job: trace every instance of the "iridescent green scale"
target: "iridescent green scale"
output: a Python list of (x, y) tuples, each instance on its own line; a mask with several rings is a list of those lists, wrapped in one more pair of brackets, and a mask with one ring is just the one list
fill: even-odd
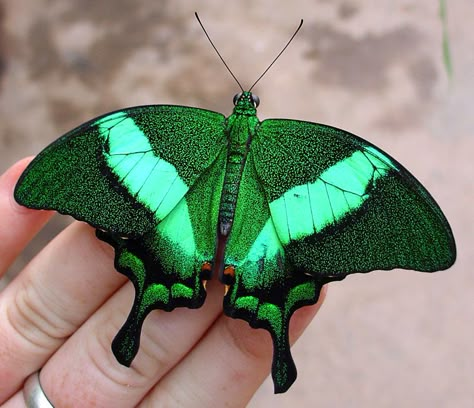
[(227, 118), (220, 114), (197, 108), (160, 105), (128, 108), (95, 119), (66, 134), (40, 153), (21, 176), (15, 191), (16, 201), (30, 208), (56, 210), (97, 227), (97, 236), (115, 247), (115, 267), (133, 282), (136, 292), (134, 304), (126, 322), (113, 341), (112, 349), (120, 363), (129, 366), (139, 349), (140, 330), (147, 314), (154, 309), (172, 310), (176, 307), (200, 308), (205, 299), (204, 281), (216, 274), (227, 288), (224, 298), (224, 312), (229, 316), (246, 320), (253, 327), (267, 329), (272, 336), (274, 347), (272, 373), (276, 392), (285, 392), (297, 377), (289, 346), (288, 327), (291, 314), (300, 307), (316, 303), (323, 284), (353, 273), (382, 269), (404, 268), (430, 272), (451, 267), (456, 255), (454, 239), (448, 223), (435, 201), (417, 180), (397, 162), (379, 149), (354, 135), (325, 125), (284, 119), (272, 119), (259, 122), (256, 116), (256, 98), (249, 92), (243, 92), (235, 101), (234, 112)]

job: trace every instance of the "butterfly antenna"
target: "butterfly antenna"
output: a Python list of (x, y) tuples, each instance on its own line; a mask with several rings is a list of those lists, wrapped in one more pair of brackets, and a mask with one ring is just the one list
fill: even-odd
[(242, 86), (227, 64), (221, 55), (211, 39), (203, 25), (199, 17), (197, 12), (195, 12), (195, 16), (199, 23), (207, 38), (226, 68), (237, 83), (243, 93), (245, 91), (244, 90)]
[(274, 59), (271, 63), (255, 82), (253, 84), (250, 88), (249, 93), (254, 87), (268, 71), (283, 53), (292, 41), (297, 34), (301, 28), (303, 24), (303, 19), (301, 19), (300, 23), (296, 30), (287, 43), (280, 52)]

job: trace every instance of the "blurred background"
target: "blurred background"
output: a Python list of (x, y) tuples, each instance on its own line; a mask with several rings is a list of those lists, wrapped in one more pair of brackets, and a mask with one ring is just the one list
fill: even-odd
[[(254, 90), (261, 100), (259, 118), (278, 117), (320, 122), (346, 129), (367, 139), (386, 150), (409, 169), (432, 193), (451, 223), (458, 245), (458, 260), (452, 269), (431, 275), (406, 271), (376, 272), (362, 276), (355, 275), (330, 286), (326, 304), (293, 350), (299, 374), (295, 385), (284, 395), (273, 396), (271, 382), (267, 380), (251, 402), (249, 407), (474, 407), (474, 323), (473, 225), (474, 217), (474, 121), (473, 114), (474, 74), (474, 1), (460, 0), (447, 2), (448, 26), (453, 71), (451, 80), (443, 61), (442, 31), (438, 0), (378, 0), (227, 1), (143, 0), (132, 1), (54, 0), (4, 0), (0, 2), (0, 173), (24, 156), (33, 155), (64, 132), (93, 117), (121, 107), (153, 103), (191, 105), (230, 114), (233, 96), (239, 90), (206, 40), (192, 13), (198, 11), (214, 42), (244, 87), (249, 87), (281, 49), (303, 17), (306, 23), (288, 50)], [(10, 273), (10, 278), (40, 248), (69, 222), (66, 217), (56, 217), (31, 245)]]

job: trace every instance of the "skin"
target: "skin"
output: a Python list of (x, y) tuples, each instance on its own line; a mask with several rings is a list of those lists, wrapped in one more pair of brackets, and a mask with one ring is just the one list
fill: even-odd
[[(194, 310), (179, 308), (170, 313), (159, 311), (150, 313), (143, 327), (140, 351), (129, 369), (116, 362), (110, 348), (112, 339), (127, 317), (133, 297), (133, 286), (113, 268), (113, 248), (95, 238), (94, 230), (85, 223), (74, 222), (47, 245), (0, 294), (0, 407), (25, 407), (21, 387), (31, 373), (41, 369), (41, 384), (51, 402), (58, 407), (86, 406), (143, 407), (162, 406), (205, 407), (244, 407), (270, 372), (272, 353), (271, 339), (266, 331), (251, 329), (245, 321), (230, 319), (222, 314), (223, 285), (215, 281), (208, 282), (206, 302), (202, 308)], [(29, 210), (18, 205), (13, 198), (13, 190), (18, 177), (32, 158), (16, 163), (0, 177), (0, 277), (4, 275), (17, 256), (52, 216), (53, 212)], [(290, 324), (290, 342), (294, 343), (318, 311), (325, 297), (324, 288), (318, 303), (295, 312)]]

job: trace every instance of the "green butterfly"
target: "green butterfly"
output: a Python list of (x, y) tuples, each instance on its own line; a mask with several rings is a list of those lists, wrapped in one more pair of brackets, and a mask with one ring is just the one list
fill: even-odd
[(193, 107), (158, 105), (127, 108), (94, 119), (69, 132), (42, 151), (23, 173), (15, 189), (15, 198), (21, 205), (37, 209), (53, 209), (95, 226), (98, 238), (115, 247), (115, 267), (132, 281), (136, 291), (134, 304), (127, 320), (113, 341), (112, 348), (119, 363), (129, 366), (138, 351), (141, 327), (146, 316), (153, 308), (170, 311), (176, 307), (199, 308), (205, 300), (205, 282), (215, 273), (226, 286), (223, 309), (228, 316), (246, 320), (253, 328), (264, 328), (270, 332), (274, 347), (272, 370), (275, 392), (285, 392), (296, 379), (296, 369), (290, 353), (288, 330), (290, 317), (297, 308), (316, 303), (323, 284), (345, 278), (348, 274), (383, 269), (403, 268), (431, 272), (448, 268), (454, 263), (456, 254), (454, 239), (449, 224), (435, 201), (420, 183), (398, 162), (365, 140), (342, 130), (321, 124), (285, 119), (257, 120), (258, 98), (248, 90), (235, 96), (233, 113), (227, 118), (219, 113)]

